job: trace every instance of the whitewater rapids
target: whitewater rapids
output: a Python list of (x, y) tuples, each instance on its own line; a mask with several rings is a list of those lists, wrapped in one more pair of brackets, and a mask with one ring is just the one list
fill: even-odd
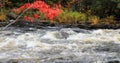
[(120, 62), (120, 29), (115, 30), (109, 29), (102, 29), (92, 30), (88, 30), (77, 28), (60, 28), (62, 29), (56, 28), (41, 29), (31, 28), (19, 28), (11, 27), (6, 30), (2, 31), (1, 29), (0, 34), (0, 63), (8, 63), (12, 62), (23, 63), (60, 63), (105, 63), (116, 62)]

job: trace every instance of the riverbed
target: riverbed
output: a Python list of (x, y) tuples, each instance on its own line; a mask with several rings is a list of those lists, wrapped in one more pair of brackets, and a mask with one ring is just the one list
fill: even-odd
[[(66, 28), (52, 27), (42, 28), (44, 29), (31, 28), (9, 27), (7, 29), (3, 31), (3, 30), (0, 31), (0, 63), (116, 63), (120, 63), (120, 29), (112, 30), (114, 29), (99, 29), (93, 30), (95, 29), (89, 30), (77, 28)], [(1, 29), (3, 28), (0, 28)]]

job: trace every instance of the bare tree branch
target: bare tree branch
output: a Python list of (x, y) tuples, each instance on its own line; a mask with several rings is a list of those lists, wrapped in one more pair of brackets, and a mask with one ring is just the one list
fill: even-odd
[(25, 9), (15, 20), (12, 20), (14, 21), (5, 26), (2, 30), (4, 30), (11, 25), (18, 21), (18, 20), (26, 11), (30, 9), (33, 5), (31, 5), (31, 6)]

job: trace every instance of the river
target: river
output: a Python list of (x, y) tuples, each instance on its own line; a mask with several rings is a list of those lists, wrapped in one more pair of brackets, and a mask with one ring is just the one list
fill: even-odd
[(10, 27), (7, 28), (7, 29), (3, 31), (1, 29), (0, 34), (0, 63), (115, 63), (120, 62), (120, 29), (112, 30), (114, 29), (103, 29), (89, 30), (77, 28), (65, 28), (49, 27), (44, 29), (28, 28)]

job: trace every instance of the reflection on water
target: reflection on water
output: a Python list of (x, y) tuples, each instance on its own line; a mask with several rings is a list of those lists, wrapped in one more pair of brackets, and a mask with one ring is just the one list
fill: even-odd
[[(10, 61), (16, 61), (26, 63), (26, 62), (30, 63), (34, 63), (38, 62), (42, 63), (54, 63), (58, 62), (77, 63), (106, 63), (110, 61), (119, 61), (120, 59), (120, 31), (119, 29), (115, 30), (105, 29), (92, 30), (88, 30), (76, 28), (60, 28), (62, 29), (56, 28), (39, 29), (31, 28), (19, 28), (11, 27), (6, 30), (2, 31), (0, 31), (0, 59), (2, 59), (1, 62)], [(9, 60), (11, 59), (17, 59), (15, 60)]]

